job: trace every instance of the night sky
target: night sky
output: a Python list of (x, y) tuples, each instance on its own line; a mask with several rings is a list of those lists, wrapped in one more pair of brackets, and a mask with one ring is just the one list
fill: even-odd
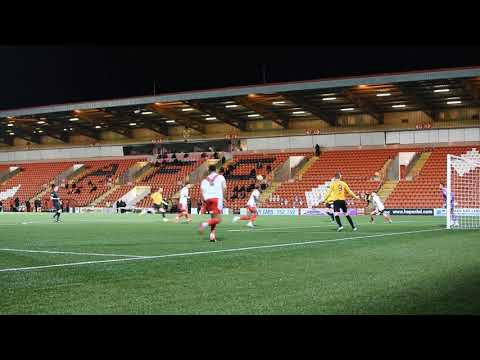
[(275, 82), (316, 79), (328, 77), (375, 74), (377, 73), (480, 65), (480, 46), (400, 45), (393, 46), (353, 45), (305, 45), (295, 46), (267, 45), (202, 45), (108, 46), (104, 45), (92, 46), (0, 46), (0, 71), (1, 87), (0, 108), (5, 109), (136, 96), (152, 95), (154, 79), (157, 94), (240, 85), (260, 84), (264, 82), (262, 67), (266, 67), (266, 82)]

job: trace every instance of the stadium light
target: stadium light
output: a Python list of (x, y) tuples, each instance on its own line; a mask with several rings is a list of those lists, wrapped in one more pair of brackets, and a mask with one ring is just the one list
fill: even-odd
[(378, 97), (384, 97), (391, 96), (391, 93), (380, 93), (375, 95)]
[(457, 101), (447, 101), (447, 104), (450, 105), (460, 104), (463, 102), (459, 100), (455, 100)]
[(8, 127), (12, 127), (15, 125), (12, 123), (7, 124)]
[(66, 128), (62, 129), (65, 131), (68, 131), (68, 129)]
[(294, 115), (298, 115), (307, 113), (304, 111), (295, 111), (291, 113)]
[(229, 105), (224, 106), (227, 108), (235, 108), (239, 107), (239, 105), (233, 104)]
[(352, 111), (356, 109), (353, 108), (345, 108), (341, 109), (341, 111)]
[(175, 123), (175, 120), (167, 120), (166, 123)]
[(274, 105), (282, 105), (286, 104), (286, 101), (275, 101), (271, 103)]
[(45, 121), (37, 121), (37, 124), (45, 124)]
[(325, 101), (332, 101), (338, 99), (335, 97), (326, 97), (321, 100)]
[(68, 119), (72, 122), (77, 121), (80, 119), (76, 117), (75, 117)]
[(248, 118), (256, 118), (262, 116), (258, 114), (250, 114), (246, 116), (250, 117)]
[(15, 135), (15, 133), (11, 132), (10, 131), (9, 135)]
[(218, 118), (214, 117), (207, 117), (206, 120), (215, 120)]
[(97, 129), (100, 129), (101, 127), (102, 126), (98, 125), (94, 127)]
[(144, 111), (140, 113), (143, 115), (150, 115), (154, 113), (150, 111), (149, 111)]
[(434, 93), (448, 92), (451, 90), (447, 88), (445, 89), (438, 89), (434, 90)]
[(186, 112), (193, 111), (196, 109), (192, 108), (183, 108), (181, 111)]
[(73, 128), (70, 128), (71, 131), (73, 131)]
[(38, 130), (38, 133), (43, 133), (43, 130)]
[(399, 104), (395, 105), (392, 105), (392, 108), (404, 108), (407, 106), (404, 104)]
[(128, 124), (131, 126), (136, 126), (137, 124), (133, 122)]

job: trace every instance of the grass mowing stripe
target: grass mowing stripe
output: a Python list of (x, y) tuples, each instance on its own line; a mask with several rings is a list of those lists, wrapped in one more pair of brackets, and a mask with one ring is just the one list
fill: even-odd
[(141, 258), (145, 256), (131, 255), (115, 254), (93, 253), (85, 253), (71, 252), (59, 251), (37, 250), (20, 249), (2, 248), (4, 249), (0, 249), (0, 251), (13, 252), (18, 252), (39, 253), (55, 254), (76, 255), (101, 256), (105, 256), (106, 257), (110, 256), (119, 257), (130, 257), (134, 258), (136, 257)]
[(306, 241), (302, 242), (267, 245), (238, 248), (215, 250), (184, 253), (178, 253), (152, 256), (136, 257), (117, 259), (79, 262), (59, 264), (17, 268), (4, 269), (0, 269), (0, 272), (7, 272), (32, 270), (59, 267), (64, 267), (82, 265), (101, 263), (111, 263), (115, 262), (139, 260), (155, 259), (171, 257), (191, 256), (196, 255), (241, 251), (245, 251), (259, 249), (275, 248), (293, 246), (343, 241), (350, 240), (361, 239), (399, 235), (413, 234), (417, 233), (437, 231), (443, 231), (446, 229), (440, 229), (430, 229), (402, 232), (381, 234), (362, 236), (321, 240)]

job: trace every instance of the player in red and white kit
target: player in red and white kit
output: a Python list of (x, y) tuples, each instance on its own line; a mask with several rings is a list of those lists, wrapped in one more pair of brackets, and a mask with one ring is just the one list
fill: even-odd
[(191, 188), (191, 184), (187, 183), (186, 183), (180, 192), (179, 205), (179, 214), (177, 214), (176, 219), (176, 223), (178, 223), (181, 217), (185, 217), (189, 223), (192, 221), (191, 215), (188, 213), (188, 209), (189, 189)]
[(233, 218), (233, 222), (237, 222), (239, 220), (244, 220), (249, 221), (246, 225), (252, 228), (255, 227), (254, 222), (256, 221), (257, 215), (257, 204), (259, 203), (260, 195), (259, 186), (260, 185), (256, 184), (254, 189), (251, 194), (246, 206), (247, 210), (250, 214), (251, 215), (244, 215), (240, 217), (236, 216)]
[(206, 222), (202, 222), (199, 227), (199, 231), (202, 233), (209, 225), (211, 229), (210, 236), (210, 242), (216, 242), (216, 227), (222, 220), (221, 215), (223, 211), (223, 204), (224, 194), (226, 191), (226, 181), (223, 175), (217, 174), (215, 165), (209, 165), (209, 175), (201, 183), (201, 192), (204, 203), (204, 211), (208, 211), (211, 215), (211, 219)]

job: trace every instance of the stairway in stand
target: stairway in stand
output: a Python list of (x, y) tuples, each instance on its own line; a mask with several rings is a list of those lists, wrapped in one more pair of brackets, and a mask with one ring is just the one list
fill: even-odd
[(270, 196), (277, 188), (281, 183), (282, 182), (272, 182), (268, 188), (260, 194), (260, 203), (261, 203), (268, 199)]
[(378, 192), (378, 195), (384, 204), (390, 195), (395, 189), (399, 182), (398, 180), (386, 180), (382, 185)]
[(415, 178), (420, 172), (431, 155), (431, 152), (423, 152), (417, 160), (406, 176), (406, 178)]
[(107, 197), (121, 186), (117, 184), (110, 189), (104, 193), (93, 201), (88, 205), (94, 207), (99, 204)]
[(301, 180), (303, 176), (318, 159), (319, 161), (319, 157), (315, 156), (312, 156), (304, 165), (302, 169), (300, 169), (296, 176), (296, 179)]

